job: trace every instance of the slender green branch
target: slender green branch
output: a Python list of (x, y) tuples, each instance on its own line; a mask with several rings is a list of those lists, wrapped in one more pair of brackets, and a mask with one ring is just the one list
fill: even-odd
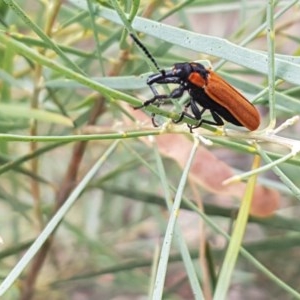
[(272, 129), (274, 128), (276, 124), (275, 97), (275, 54), (274, 56), (275, 50), (275, 41), (274, 18), (274, 2), (273, 0), (269, 0), (268, 2), (267, 11), (267, 30), (268, 52), (268, 75), (269, 97), (269, 128)]

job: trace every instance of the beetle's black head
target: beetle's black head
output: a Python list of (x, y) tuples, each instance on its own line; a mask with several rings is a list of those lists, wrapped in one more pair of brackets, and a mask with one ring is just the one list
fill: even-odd
[(185, 62), (187, 63), (179, 63), (175, 64), (172, 70), (174, 76), (180, 77), (179, 78), (184, 81), (188, 79), (191, 74), (191, 73), (195, 72), (199, 73), (205, 80), (207, 78), (208, 72), (202, 64), (193, 62), (194, 63), (189, 63)]
[(184, 63), (178, 63), (174, 64), (173, 68), (169, 70), (163, 70), (162, 69), (160, 73), (150, 75), (147, 81), (147, 84), (150, 85), (154, 83), (163, 84), (171, 83), (178, 84), (185, 84), (185, 85), (189, 84), (189, 78), (192, 73), (196, 72), (200, 74), (200, 75), (203, 79), (207, 79), (207, 78), (209, 71), (205, 69), (205, 68), (202, 64), (196, 63), (190, 63), (186, 62)]

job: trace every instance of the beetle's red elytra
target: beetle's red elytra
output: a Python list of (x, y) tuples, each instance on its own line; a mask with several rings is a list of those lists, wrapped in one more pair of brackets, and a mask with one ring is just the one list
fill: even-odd
[(200, 74), (196, 72), (191, 73), (189, 77), (189, 81), (194, 84), (194, 85), (204, 89), (206, 94), (214, 101), (223, 107), (243, 126), (252, 131), (256, 130), (260, 124), (260, 116), (257, 110), (254, 105), (247, 100), (243, 95), (216, 73), (210, 70), (207, 70), (208, 73), (206, 81)]

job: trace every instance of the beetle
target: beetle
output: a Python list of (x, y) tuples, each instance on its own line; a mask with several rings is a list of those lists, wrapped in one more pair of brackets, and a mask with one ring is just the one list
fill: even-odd
[[(254, 105), (247, 100), (244, 96), (225, 80), (213, 71), (196, 62), (186, 62), (174, 64), (173, 68), (169, 70), (160, 70), (157, 65), (154, 59), (144, 45), (134, 36), (132, 36), (135, 41), (152, 61), (158, 69), (159, 73), (153, 74), (148, 77), (147, 82), (154, 96), (145, 102), (140, 106), (134, 108), (137, 109), (153, 104), (160, 105), (164, 99), (177, 99), (181, 97), (185, 91), (189, 93), (190, 98), (185, 107), (178, 120), (173, 120), (173, 122), (178, 123), (186, 116), (190, 117), (199, 121), (195, 126), (188, 125), (191, 131), (205, 123), (220, 126), (224, 125), (223, 119), (237, 126), (245, 127), (251, 131), (256, 130), (260, 124), (260, 115)], [(155, 84), (178, 84), (179, 86), (172, 91), (169, 95), (163, 94), (159, 94), (154, 85)], [(202, 119), (202, 115), (208, 109), (212, 116), (213, 120)], [(192, 116), (186, 112), (188, 107), (190, 107), (193, 115)], [(153, 118), (152, 119), (154, 126), (156, 125)]]

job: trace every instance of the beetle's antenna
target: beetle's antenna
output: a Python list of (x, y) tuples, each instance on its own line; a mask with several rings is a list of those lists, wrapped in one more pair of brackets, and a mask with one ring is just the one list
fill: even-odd
[(131, 33), (129, 33), (129, 34), (133, 40), (142, 50), (151, 61), (159, 72), (162, 73), (164, 73), (164, 70), (161, 70), (156, 61), (149, 51), (135, 35)]

